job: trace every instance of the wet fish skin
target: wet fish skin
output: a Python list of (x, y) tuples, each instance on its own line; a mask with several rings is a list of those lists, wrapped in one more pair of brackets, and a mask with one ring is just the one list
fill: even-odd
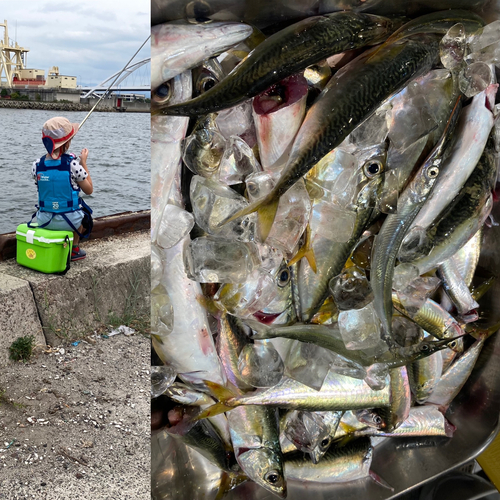
[(216, 345), (217, 350), (228, 381), (243, 392), (254, 389), (253, 387), (246, 383), (243, 379), (238, 369), (238, 362), (239, 356), (242, 350), (247, 344), (251, 342), (247, 334), (245, 325), (236, 317), (222, 312), (219, 322), (219, 332)]
[(414, 362), (410, 365), (409, 369), (411, 388), (417, 403), (422, 405), (427, 400), (432, 393), (442, 374), (443, 368), (443, 359), (441, 353), (439, 352), (425, 358)]
[(449, 405), (458, 394), (470, 375), (484, 344), (485, 338), (480, 338), (457, 360), (451, 366), (442, 376), (440, 380), (435, 387), (433, 392), (427, 400), (425, 404), (433, 404), (438, 406), (442, 411), (446, 411)]
[(204, 60), (213, 55), (220, 53), (248, 37), (252, 32), (252, 28), (244, 23), (215, 22), (207, 24), (192, 24), (180, 22), (173, 22), (153, 26), (151, 30), (152, 35), (151, 42), (151, 66), (152, 70), (151, 81), (152, 90), (179, 74), (197, 65)]
[(388, 19), (370, 15), (345, 12), (340, 12), (329, 15), (310, 17), (286, 28), (273, 35), (255, 48), (226, 78), (203, 96), (180, 105), (166, 107), (161, 112), (172, 115), (194, 116), (232, 107), (262, 92), (287, 77), (304, 69), (308, 66), (318, 62), (333, 54), (343, 52), (348, 49), (379, 43), (393, 30), (393, 23)]
[(441, 263), (438, 267), (437, 276), (442, 280), (443, 288), (447, 295), (455, 306), (459, 314), (462, 315), (480, 306), (479, 305), (472, 296), (467, 285), (461, 276), (452, 258), (450, 258)]
[(189, 408), (184, 411), (185, 415), (181, 422), (174, 426), (169, 427), (165, 429), (170, 436), (199, 451), (203, 456), (223, 470), (228, 471), (234, 471), (238, 468), (233, 455), (229, 454), (222, 440), (208, 419), (195, 421), (191, 418), (200, 411), (196, 408)]
[[(311, 320), (329, 295), (328, 285), (331, 279), (341, 272), (349, 256), (357, 244), (362, 234), (373, 222), (378, 217), (379, 212), (376, 208), (376, 201), (381, 192), (382, 184), (382, 175), (378, 175), (366, 182), (357, 196), (355, 205), (356, 209), (356, 217), (352, 234), (350, 239), (344, 243), (331, 244), (329, 249), (322, 259), (318, 262), (318, 272), (313, 275), (309, 272), (302, 269), (299, 270), (299, 290), (301, 290), (302, 320), (306, 322)], [(306, 263), (302, 261), (301, 266)]]
[[(424, 340), (416, 345), (391, 350), (378, 356), (365, 355), (362, 351), (346, 349), (345, 344), (341, 338), (338, 326), (330, 326), (310, 324), (297, 324), (285, 327), (266, 326), (251, 320), (244, 320), (254, 331), (253, 338), (262, 340), (282, 337), (318, 345), (334, 352), (354, 362), (366, 367), (376, 363), (385, 363), (391, 368), (396, 368), (430, 355), (449, 346), (456, 344), (456, 338), (445, 338), (436, 342)], [(465, 335), (461, 329), (460, 334)]]
[(398, 202), (399, 211), (395, 214), (389, 214), (385, 220), (377, 236), (373, 250), (371, 268), (371, 284), (374, 295), (374, 307), (382, 325), (382, 334), (388, 342), (393, 343), (392, 334), (392, 315), (393, 311), (392, 298), (392, 284), (397, 254), (405, 236), (410, 226), (431, 192), (439, 176), (439, 169), (443, 156), (449, 148), (450, 141), (459, 113), (461, 101), (459, 97), (443, 134), (440, 140), (423, 164), (401, 196)]
[(438, 221), (426, 231), (426, 244), (420, 247), (418, 257), (408, 261), (417, 267), (422, 275), (432, 269), (455, 253), (471, 238), (475, 235), (490, 212), (492, 204), (491, 193), (495, 182), (497, 165), (493, 143), (490, 137), (478, 163), (458, 195), (440, 216)]
[(247, 406), (237, 408), (228, 414), (229, 425), (236, 458), (242, 469), (251, 479), (261, 486), (282, 498), (286, 497), (286, 482), (283, 470), (284, 465), (279, 440), (279, 426), (276, 409), (262, 406)]
[(299, 480), (307, 482), (312, 481), (322, 483), (346, 482), (364, 478), (368, 476), (373, 454), (373, 450), (369, 438), (359, 438), (343, 446), (331, 446), (318, 464), (314, 465), (308, 460), (300, 452), (288, 453), (284, 456), (285, 462), (285, 473), (287, 478)]
[(314, 104), (309, 110), (293, 144), (288, 162), (278, 182), (268, 195), (227, 219), (224, 223), (228, 222), (243, 215), (258, 211), (261, 239), (265, 240), (271, 229), (279, 202), (279, 198), (302, 177), (324, 156), (339, 145), (356, 126), (371, 115), (386, 98), (398, 91), (411, 79), (430, 69), (438, 54), (438, 45), (436, 39), (432, 38), (423, 43), (407, 39), (379, 50), (375, 56), (370, 57), (370, 52), (363, 54), (340, 70), (329, 82)]

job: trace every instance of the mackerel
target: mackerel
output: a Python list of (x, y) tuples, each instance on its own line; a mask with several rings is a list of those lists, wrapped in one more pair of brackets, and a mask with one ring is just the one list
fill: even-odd
[[(310, 17), (286, 28), (271, 36), (259, 45), (221, 82), (201, 96), (185, 103), (165, 108), (160, 112), (171, 115), (194, 116), (232, 107), (263, 92), (272, 85), (295, 73), (332, 55), (352, 49), (380, 43), (397, 27), (392, 21), (386, 18), (365, 14), (358, 14), (351, 12), (339, 12), (332, 14)], [(198, 43), (196, 37), (192, 38)]]

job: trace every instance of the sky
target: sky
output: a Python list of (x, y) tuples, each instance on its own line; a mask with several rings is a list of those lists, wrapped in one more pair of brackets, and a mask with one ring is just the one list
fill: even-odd
[[(121, 70), (150, 34), (150, 0), (92, 0), (78, 1), (70, 0), (60, 1), (15, 0), (0, 2), (0, 23), (7, 19), (9, 39), (17, 42), (19, 46), (30, 49), (27, 55), (27, 68), (45, 70), (45, 75), (52, 66), (58, 66), (61, 75), (77, 76), (77, 84), (85, 86), (99, 84), (114, 73)], [(150, 64), (139, 69), (129, 78), (132, 85), (149, 85)], [(147, 58), (150, 54), (149, 40), (132, 62)], [(4, 29), (0, 26), (0, 36), (3, 41)]]

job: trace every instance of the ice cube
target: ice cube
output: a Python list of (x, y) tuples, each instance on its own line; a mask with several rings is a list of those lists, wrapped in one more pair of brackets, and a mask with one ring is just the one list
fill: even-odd
[(161, 282), (162, 278), (163, 270), (163, 266), (161, 254), (160, 249), (154, 244), (152, 244), (151, 249), (151, 289), (153, 289)]
[(370, 284), (367, 279), (364, 270), (355, 266), (351, 266), (344, 269), (342, 273), (330, 280), (329, 287), (335, 302), (339, 310), (346, 311), (353, 309), (361, 309), (367, 306), (373, 299), (373, 293)]
[(181, 208), (170, 204), (166, 204), (163, 211), (161, 219), (159, 223), (156, 239), (156, 243), (161, 247), (165, 249), (171, 248), (179, 242), (182, 238), (188, 234), (194, 226), (194, 218), (192, 214)]
[(175, 371), (171, 367), (167, 365), (161, 366), (151, 366), (151, 398), (156, 398), (163, 394), (166, 390), (175, 381), (176, 375)]
[(464, 62), (464, 58), (466, 47), (466, 38), (465, 29), (462, 23), (458, 23), (452, 26), (441, 40), (440, 45), (440, 55), (441, 61), (444, 67), (451, 70), (459, 68)]
[(184, 263), (187, 276), (192, 280), (204, 283), (244, 283), (259, 262), (256, 244), (221, 239), (210, 236), (196, 238), (187, 245), (184, 257)]
[(334, 357), (334, 353), (322, 347), (312, 344), (296, 341), (290, 348), (285, 364), (285, 375), (295, 380), (316, 390), (320, 390), (329, 371)]
[(155, 287), (151, 292), (151, 333), (160, 336), (166, 336), (170, 334), (173, 329), (174, 321), (174, 311), (169, 297), (164, 286), (160, 284)]
[(322, 238), (341, 243), (346, 242), (351, 238), (356, 218), (356, 212), (347, 208), (341, 208), (337, 204), (326, 201), (322, 201), (313, 206), (310, 219), (310, 228), (313, 235), (320, 233)]
[(245, 182), (250, 203), (267, 195), (272, 190), (274, 186), (276, 181), (275, 177), (271, 171), (264, 172), (258, 172), (250, 175), (246, 178)]
[(272, 387), (281, 381), (284, 371), (284, 364), (279, 354), (270, 341), (256, 341), (256, 344), (247, 344), (242, 350), (239, 356), (238, 363), (238, 369), (244, 381), (250, 385), (257, 387)]
[(281, 196), (273, 225), (266, 241), (270, 245), (280, 249), (289, 256), (292, 255), (308, 223), (311, 210), (311, 202), (303, 179), (300, 179), (285, 193)]
[(398, 291), (403, 290), (409, 286), (415, 279), (419, 277), (419, 271), (417, 267), (411, 264), (407, 263), (403, 263), (395, 267), (392, 288)]
[(244, 282), (239, 284), (224, 284), (217, 292), (214, 298), (227, 312), (240, 318), (246, 318), (265, 308), (274, 300), (276, 293), (276, 284), (272, 275), (260, 269), (254, 269)]
[(220, 183), (212, 179), (206, 179), (200, 176), (194, 176), (191, 181), (190, 194), (194, 217), (197, 224), (208, 233), (227, 239), (235, 239), (241, 241), (250, 241), (254, 239), (256, 228), (257, 215), (255, 213), (236, 219), (233, 221), (220, 225), (225, 220), (239, 210), (248, 206), (247, 200), (231, 188)]
[(219, 180), (227, 185), (231, 185), (243, 182), (247, 176), (262, 169), (252, 150), (242, 138), (235, 136), (231, 136), (227, 141), (226, 146), (219, 168)]
[(492, 45), (496, 45), (500, 40), (500, 21), (498, 20), (485, 26), (469, 37), (468, 41), (469, 51), (473, 54), (479, 52), (488, 47)]
[(360, 379), (364, 379), (367, 374), (366, 369), (361, 365), (338, 354), (334, 353), (332, 363), (330, 366), (330, 371), (336, 373), (347, 376), (353, 378)]
[(242, 104), (219, 112), (216, 119), (216, 123), (222, 135), (227, 139), (231, 136), (239, 136), (252, 148), (257, 142), (255, 128), (252, 115), (252, 101), (250, 100)]
[(359, 125), (354, 130), (349, 136), (349, 142), (356, 146), (359, 149), (371, 146), (375, 144), (380, 144), (384, 142), (388, 133), (387, 113), (391, 108), (391, 104), (380, 108), (370, 117)]
[(397, 149), (401, 151), (406, 149), (413, 144), (419, 139), (434, 129), (437, 125), (426, 97), (423, 95), (419, 94), (409, 99), (399, 99), (394, 101), (392, 113), (392, 123), (388, 135), (391, 142)]
[(380, 341), (380, 323), (372, 302), (362, 309), (358, 309), (340, 312), (338, 322), (341, 335), (347, 349), (355, 350), (375, 347)]
[(437, 290), (441, 282), (442, 281), (435, 277), (419, 277), (411, 282), (406, 288), (397, 291), (398, 297), (406, 311), (413, 314), (418, 311), (429, 297)]
[(283, 431), (286, 437), (301, 451), (305, 453), (309, 453), (319, 446), (321, 442), (329, 437), (330, 433), (330, 426), (325, 423), (321, 412), (295, 411), (286, 414)]
[(183, 141), (182, 145), (183, 149), (182, 157), (185, 164), (194, 174), (209, 178), (218, 171), (225, 148), (226, 141), (216, 128), (202, 128), (195, 131)]
[(364, 380), (369, 385), (372, 390), (380, 390), (384, 389), (389, 382), (389, 369), (387, 365), (382, 363), (375, 363), (367, 368), (367, 375)]
[(459, 87), (461, 92), (465, 94), (466, 97), (472, 97), (486, 89), (490, 84), (494, 82), (495, 77), (489, 65), (483, 62), (474, 62), (463, 69), (459, 74)]

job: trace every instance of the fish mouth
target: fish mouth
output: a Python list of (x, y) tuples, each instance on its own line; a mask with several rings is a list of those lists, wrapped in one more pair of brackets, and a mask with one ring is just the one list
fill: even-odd
[(265, 312), (261, 310), (254, 313), (253, 316), (261, 323), (268, 325), (273, 323), (282, 313), (283, 312), (277, 313), (265, 313)]
[(293, 104), (299, 101), (303, 96), (307, 94), (308, 88), (306, 79), (301, 75), (293, 75), (273, 85), (260, 95), (255, 97), (253, 103), (255, 113), (259, 115), (266, 115)]

